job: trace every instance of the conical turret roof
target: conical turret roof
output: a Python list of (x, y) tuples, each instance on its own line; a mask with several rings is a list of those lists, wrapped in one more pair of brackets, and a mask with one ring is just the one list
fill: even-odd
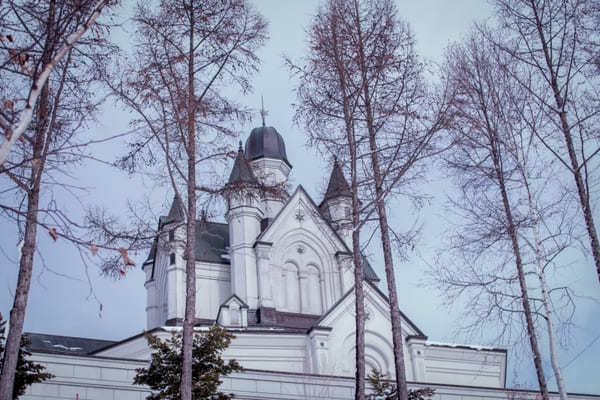
[(329, 181), (327, 189), (323, 201), (338, 197), (351, 197), (351, 191), (348, 183), (345, 178), (341, 167), (336, 159), (334, 160), (333, 169)]
[(241, 140), (238, 151), (228, 182), (229, 184), (240, 183), (257, 183), (257, 180), (248, 161), (245, 157), (242, 147), (242, 143)]
[(180, 222), (185, 220), (185, 214), (183, 204), (179, 195), (175, 194), (169, 213), (164, 222), (165, 223)]

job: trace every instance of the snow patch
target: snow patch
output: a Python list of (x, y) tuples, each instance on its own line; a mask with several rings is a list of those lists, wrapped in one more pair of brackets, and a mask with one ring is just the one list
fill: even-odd
[(442, 342), (432, 341), (427, 341), (423, 344), (426, 346), (438, 346), (442, 347), (461, 348), (467, 348), (472, 349), (478, 351), (493, 350), (497, 350), (496, 348), (487, 346), (469, 345), (465, 344), (453, 343)]

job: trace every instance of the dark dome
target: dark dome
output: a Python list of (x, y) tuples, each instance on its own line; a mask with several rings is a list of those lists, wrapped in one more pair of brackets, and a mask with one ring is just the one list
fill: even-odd
[(254, 160), (262, 158), (272, 158), (281, 160), (291, 167), (291, 165), (287, 159), (284, 140), (281, 135), (277, 132), (275, 128), (262, 126), (252, 130), (245, 144), (245, 157), (249, 160)]

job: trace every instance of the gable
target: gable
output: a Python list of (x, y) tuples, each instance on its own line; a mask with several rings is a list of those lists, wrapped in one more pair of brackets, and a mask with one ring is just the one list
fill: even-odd
[[(387, 296), (374, 284), (366, 280), (363, 285), (365, 297), (365, 311), (373, 313), (378, 317), (390, 323), (391, 326), (389, 303)], [(354, 320), (355, 295), (353, 286), (344, 296), (325, 313), (317, 323), (318, 326), (329, 327), (334, 327), (339, 319), (349, 316)], [(401, 324), (404, 337), (415, 337), (426, 338), (426, 335), (400, 310), (402, 320)]]
[(294, 193), (266, 229), (257, 237), (257, 242), (275, 242), (291, 230), (298, 229), (315, 234), (316, 238), (328, 244), (335, 254), (335, 252), (349, 252), (349, 249), (339, 235), (323, 217), (319, 209), (311, 198), (300, 184)]

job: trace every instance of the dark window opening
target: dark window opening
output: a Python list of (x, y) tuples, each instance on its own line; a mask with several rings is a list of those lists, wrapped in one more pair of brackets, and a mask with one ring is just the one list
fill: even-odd
[(176, 255), (173, 253), (171, 253), (170, 256), (170, 265), (174, 265), (176, 261)]
[(174, 230), (170, 230), (172, 231), (169, 231), (169, 237), (168, 235), (169, 241), (174, 241), (175, 237), (175, 233)]

